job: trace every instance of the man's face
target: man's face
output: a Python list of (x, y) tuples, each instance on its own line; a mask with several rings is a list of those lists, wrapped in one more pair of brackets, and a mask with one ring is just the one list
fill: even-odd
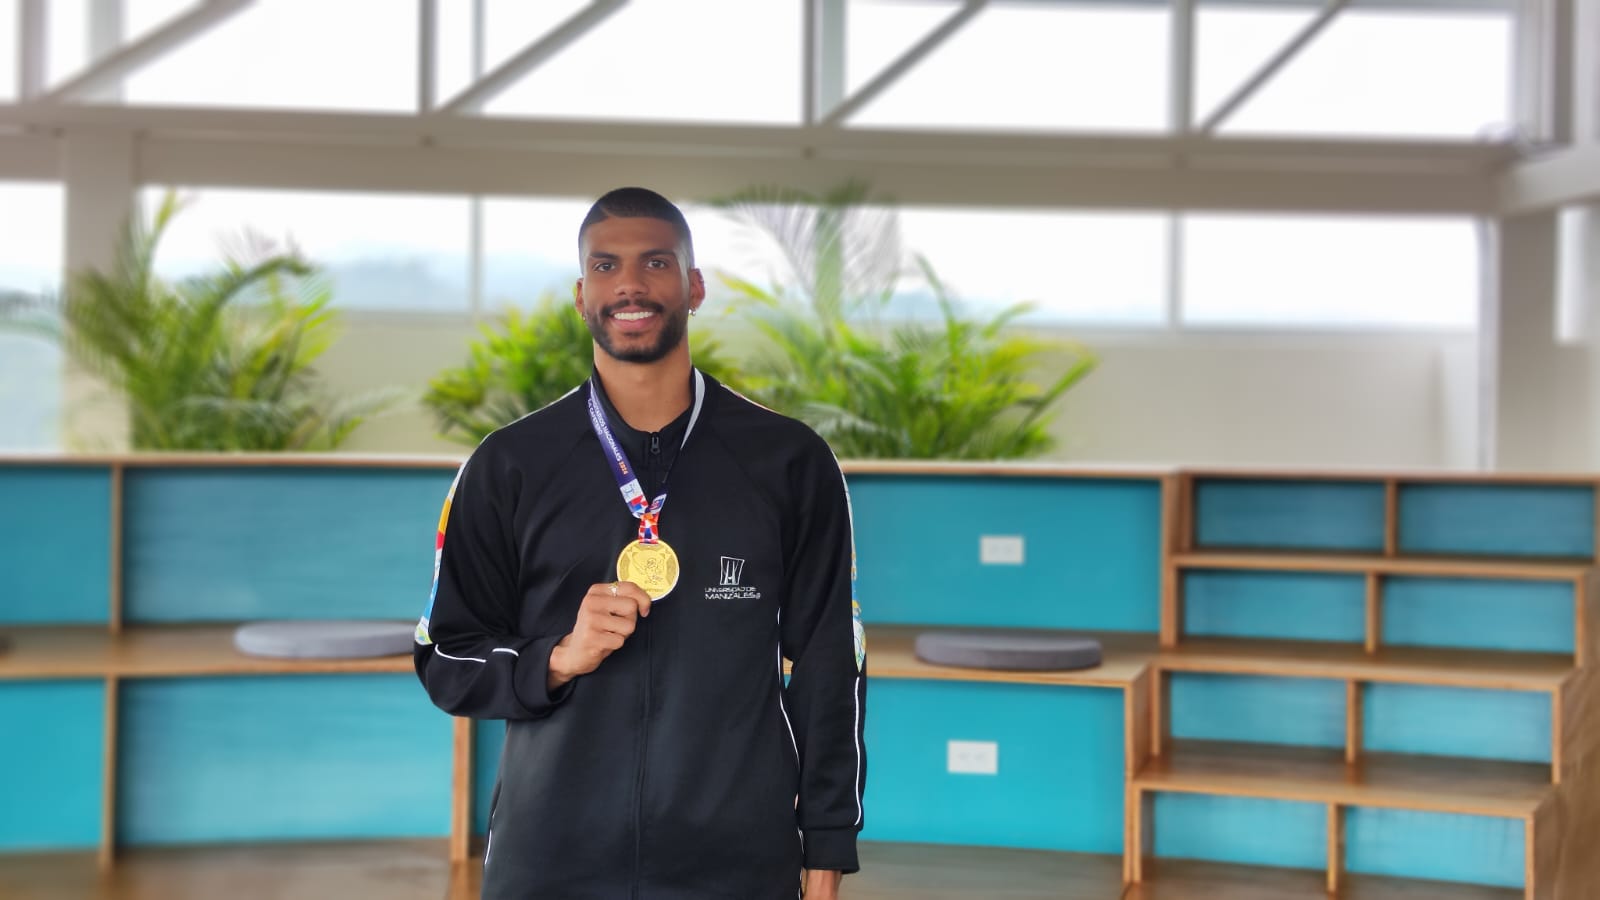
[(704, 283), (698, 270), (686, 267), (686, 251), (672, 225), (660, 219), (611, 217), (591, 225), (584, 233), (581, 250), (584, 271), (575, 288), (576, 305), (599, 348), (612, 357), (623, 362), (650, 363), (666, 357), (684, 342), (689, 312), (704, 300)]

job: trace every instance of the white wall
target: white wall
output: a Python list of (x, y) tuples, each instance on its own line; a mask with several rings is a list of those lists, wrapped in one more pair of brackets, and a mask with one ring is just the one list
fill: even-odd
[(465, 455), (470, 448), (438, 437), (431, 417), (418, 401), (430, 378), (442, 370), (465, 362), (468, 343), (479, 332), (465, 317), (445, 316), (370, 315), (365, 317), (346, 316), (343, 320), (343, 334), (317, 365), (330, 387), (343, 396), (391, 387), (405, 388), (409, 398), (391, 412), (358, 428), (341, 450), (347, 452)]
[[(1054, 429), (1061, 442), (1051, 457), (1075, 461), (1191, 464), (1469, 467), (1475, 458), (1476, 344), (1472, 335), (1406, 335), (1160, 334), (1130, 335), (1079, 335), (1101, 355), (1100, 367), (1064, 399)], [(326, 356), (322, 370), (340, 391), (362, 391), (385, 385), (405, 385), (418, 392), (434, 372), (460, 361), (474, 329), (463, 320), (444, 317), (385, 317), (346, 321), (346, 337)], [(357, 433), (345, 449), (359, 452), (464, 453), (467, 448), (437, 439), (428, 415), (416, 409), (374, 422)]]
[(1194, 465), (1470, 467), (1477, 447), (1474, 437), (1475, 341), (1471, 335), (1365, 336), (1257, 334), (1193, 334), (1089, 339), (1101, 355), (1101, 366), (1066, 398), (1056, 430), (1062, 442), (1055, 455), (1071, 460), (1166, 463)]

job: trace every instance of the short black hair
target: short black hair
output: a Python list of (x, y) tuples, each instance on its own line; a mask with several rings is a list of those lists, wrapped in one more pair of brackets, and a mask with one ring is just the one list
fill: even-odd
[(607, 192), (592, 205), (579, 229), (579, 251), (581, 256), (583, 235), (591, 225), (610, 218), (651, 218), (664, 221), (671, 225), (687, 250), (687, 267), (694, 268), (694, 250), (690, 229), (684, 216), (677, 206), (660, 194), (642, 187), (622, 187)]

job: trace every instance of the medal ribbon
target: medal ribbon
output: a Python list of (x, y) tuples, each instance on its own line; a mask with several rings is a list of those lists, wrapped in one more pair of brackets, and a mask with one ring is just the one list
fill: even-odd
[[(602, 446), (602, 451), (612, 471), (624, 500), (632, 515), (640, 520), (639, 541), (650, 545), (659, 541), (658, 518), (667, 498), (666, 479), (664, 475), (660, 494), (652, 500), (647, 501), (626, 453), (614, 435), (598, 397), (599, 387), (597, 377), (592, 377), (589, 383), (587, 406), (592, 426)], [(683, 436), (679, 450), (686, 443), (697, 421), (704, 398), (704, 381), (702, 375), (697, 369), (693, 370), (693, 401), (691, 415)]]

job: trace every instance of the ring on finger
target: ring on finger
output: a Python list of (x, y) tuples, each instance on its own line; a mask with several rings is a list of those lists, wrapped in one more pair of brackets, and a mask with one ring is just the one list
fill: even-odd
[(610, 586), (610, 594), (613, 596), (617, 596), (619, 583), (614, 581)]

